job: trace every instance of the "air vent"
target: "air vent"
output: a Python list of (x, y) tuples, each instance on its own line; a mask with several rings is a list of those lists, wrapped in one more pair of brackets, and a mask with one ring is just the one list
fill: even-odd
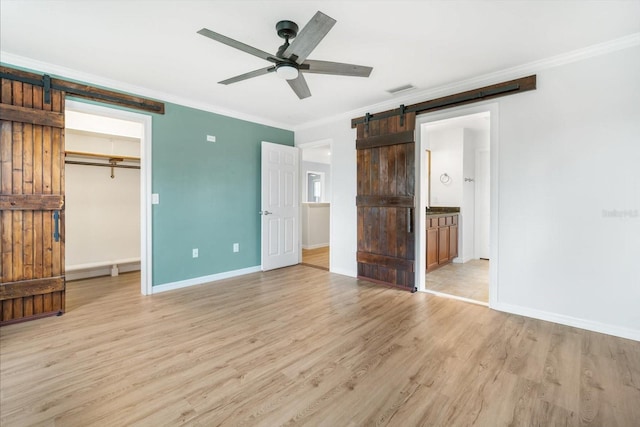
[(398, 93), (407, 91), (415, 89), (415, 87), (411, 84), (408, 84), (401, 86), (387, 90), (387, 92), (393, 95)]

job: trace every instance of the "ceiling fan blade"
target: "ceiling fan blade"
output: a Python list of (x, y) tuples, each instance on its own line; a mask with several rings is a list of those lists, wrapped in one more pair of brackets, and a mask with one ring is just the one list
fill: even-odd
[(350, 64), (325, 61), (311, 60), (306, 60), (300, 67), (300, 72), (323, 74), (363, 77), (369, 77), (373, 69), (372, 67)]
[(286, 58), (290, 58), (299, 64), (301, 64), (332, 28), (337, 21), (319, 11), (318, 11), (299, 33), (282, 55)]
[(272, 62), (277, 62), (276, 58), (272, 55), (266, 52), (230, 38), (221, 34), (212, 31), (205, 28), (200, 29), (197, 33), (209, 38), (237, 49), (250, 54), (266, 60)]
[(219, 82), (217, 83), (226, 85), (234, 83), (255, 77), (267, 74), (275, 71), (275, 66), (271, 66), (269, 67), (263, 68), (233, 77)]
[(304, 76), (300, 73), (296, 79), (288, 80), (287, 81), (290, 86), (299, 98), (302, 99), (312, 96), (311, 95), (310, 91)]

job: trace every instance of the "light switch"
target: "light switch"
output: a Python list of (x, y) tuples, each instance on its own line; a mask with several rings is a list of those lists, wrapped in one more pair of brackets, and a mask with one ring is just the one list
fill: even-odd
[(156, 205), (159, 204), (159, 194), (157, 193), (153, 193), (152, 196), (152, 204)]

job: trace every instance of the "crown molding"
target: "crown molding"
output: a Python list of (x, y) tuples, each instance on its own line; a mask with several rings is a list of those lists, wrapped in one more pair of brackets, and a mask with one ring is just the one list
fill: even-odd
[(502, 81), (516, 79), (548, 69), (584, 60), (590, 58), (634, 47), (640, 45), (640, 32), (605, 42), (517, 66), (429, 89), (411, 93), (365, 107), (356, 109), (351, 111), (305, 123), (294, 127), (294, 132), (312, 128), (341, 120), (350, 120), (355, 117), (363, 116), (368, 112), (384, 111), (395, 108), (402, 104), (408, 105), (476, 88), (480, 86), (495, 84)]
[(210, 104), (196, 101), (176, 95), (105, 78), (95, 75), (13, 54), (0, 50), (0, 62), (7, 65), (12, 65), (42, 72), (54, 74), (62, 78), (76, 79), (80, 81), (180, 105), (237, 119), (296, 132), (341, 120), (350, 120), (372, 111), (382, 111), (394, 108), (401, 104), (407, 105), (475, 88), (481, 85), (489, 85), (539, 72), (543, 70), (634, 47), (640, 45), (640, 32), (540, 60), (456, 82), (407, 94), (364, 107), (298, 125), (283, 123)]
[(210, 104), (196, 101), (169, 93), (159, 91), (115, 80), (108, 79), (100, 76), (76, 70), (55, 64), (45, 62), (17, 55), (4, 51), (0, 51), (0, 61), (3, 65), (20, 67), (36, 72), (52, 74), (59, 78), (72, 79), (85, 83), (155, 99), (163, 102), (167, 102), (204, 111), (254, 123), (293, 131), (293, 125), (279, 122)]

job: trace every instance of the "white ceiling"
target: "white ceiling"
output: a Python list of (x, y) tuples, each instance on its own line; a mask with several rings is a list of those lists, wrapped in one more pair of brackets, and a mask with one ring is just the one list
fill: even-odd
[[(41, 71), (63, 70), (68, 77), (83, 77), (91, 83), (101, 84), (171, 101), (294, 129), (304, 124), (395, 99), (386, 90), (408, 84), (415, 85), (417, 91), (428, 90), (640, 32), (640, 1), (564, 1), (254, 1), (109, 1), (1, 0), (0, 5), (1, 61), (24, 66), (41, 64), (32, 60), (55, 66)], [(294, 20), (302, 28), (318, 9), (338, 22), (308, 58), (373, 66), (374, 70), (369, 79), (311, 74), (305, 75), (313, 97), (299, 100), (284, 81), (271, 74), (227, 86), (216, 84), (221, 80), (266, 66), (267, 62), (196, 34), (197, 30), (205, 27), (268, 52), (275, 52), (282, 41), (273, 29), (278, 20)]]

